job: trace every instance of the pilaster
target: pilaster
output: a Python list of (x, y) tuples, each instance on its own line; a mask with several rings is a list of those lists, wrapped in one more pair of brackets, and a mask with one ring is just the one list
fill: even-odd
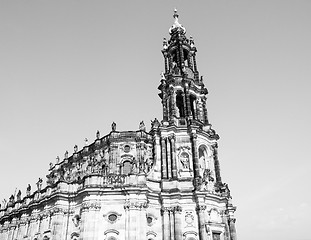
[(168, 176), (167, 171), (167, 167), (166, 150), (166, 137), (161, 137), (161, 144), (162, 160), (161, 158), (162, 162), (162, 179), (167, 179)]

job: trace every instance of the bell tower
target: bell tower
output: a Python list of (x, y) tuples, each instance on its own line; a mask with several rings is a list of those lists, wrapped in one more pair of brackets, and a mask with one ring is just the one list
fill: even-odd
[(169, 29), (170, 37), (168, 41), (164, 37), (162, 51), (164, 58), (165, 71), (162, 75), (161, 83), (158, 89), (162, 92), (159, 95), (162, 100), (163, 110), (163, 120), (164, 124), (180, 126), (186, 126), (190, 124), (193, 124), (201, 127), (210, 125), (209, 124), (206, 107), (206, 96), (208, 92), (203, 83), (203, 77), (199, 77), (199, 73), (197, 69), (196, 58), (196, 54), (197, 50), (195, 46), (193, 38), (188, 39), (186, 36), (186, 30), (178, 21), (178, 15), (176, 9), (173, 16), (175, 20), (173, 26)]
[(169, 240), (173, 238), (178, 240), (187, 239), (210, 240), (236, 240), (235, 223), (234, 213), (236, 208), (232, 205), (230, 191), (227, 184), (222, 182), (218, 153), (218, 144), (219, 136), (209, 122), (206, 103), (208, 91), (204, 84), (203, 79), (200, 75), (197, 67), (196, 56), (197, 51), (193, 37), (186, 38), (186, 29), (179, 23), (177, 11), (175, 9), (173, 26), (169, 30), (170, 38), (163, 40), (164, 71), (161, 75), (161, 83), (158, 87), (163, 109), (163, 118), (161, 122), (153, 121), (151, 134), (154, 138), (154, 153), (159, 184), (163, 231), (163, 240)]

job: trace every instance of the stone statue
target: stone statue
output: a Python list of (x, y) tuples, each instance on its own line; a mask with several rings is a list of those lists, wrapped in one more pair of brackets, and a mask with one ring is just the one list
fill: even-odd
[(40, 191), (42, 187), (43, 180), (40, 178), (39, 178), (37, 183), (36, 183), (38, 191)]
[(180, 156), (180, 160), (182, 164), (182, 167), (185, 169), (189, 169), (189, 155), (187, 153), (183, 152)]
[(67, 159), (68, 157), (68, 151), (66, 151), (64, 155), (64, 158)]
[(3, 204), (3, 208), (6, 208), (7, 202), (6, 198), (5, 200), (4, 198), (2, 202)]
[(12, 194), (9, 199), (9, 203), (12, 203), (10, 204), (14, 203), (14, 195)]
[(60, 157), (58, 155), (56, 158), (56, 163), (58, 164), (60, 161)]
[(76, 144), (74, 147), (74, 152), (75, 154), (78, 150), (78, 146)]
[(205, 182), (210, 181), (214, 181), (214, 178), (212, 177), (212, 173), (210, 169), (205, 169), (203, 173), (203, 181)]
[(78, 228), (79, 227), (80, 217), (79, 215), (75, 215), (72, 219), (73, 222), (75, 227)]
[(100, 134), (99, 129), (96, 133), (96, 139), (100, 139)]
[(156, 117), (153, 122), (152, 120), (151, 123), (151, 128), (158, 128), (160, 125), (160, 123)]
[(112, 128), (113, 133), (115, 130), (116, 132), (116, 123), (114, 121), (111, 126)]
[(139, 125), (139, 130), (142, 131), (146, 131), (146, 127), (145, 126), (144, 121), (141, 121)]
[(21, 199), (21, 190), (19, 190), (17, 194), (17, 201), (20, 201)]
[(31, 186), (29, 183), (26, 190), (26, 195), (29, 196), (31, 192)]
[(84, 141), (85, 141), (85, 146), (89, 145), (88, 144), (88, 139), (86, 137)]
[(178, 119), (180, 116), (180, 112), (178, 107), (176, 105), (175, 110), (175, 114)]
[(49, 169), (52, 169), (53, 167), (53, 163), (51, 161), (49, 164)]

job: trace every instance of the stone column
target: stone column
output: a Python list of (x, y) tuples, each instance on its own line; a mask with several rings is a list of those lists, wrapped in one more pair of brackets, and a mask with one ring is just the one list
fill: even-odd
[(63, 235), (64, 221), (64, 210), (60, 208), (55, 208), (52, 222), (52, 240), (56, 240), (63, 239)]
[(175, 217), (174, 208), (171, 208), (169, 212), (170, 224), (170, 240), (174, 240), (175, 230)]
[(31, 216), (29, 229), (28, 236), (28, 237), (31, 236), (33, 237), (36, 233), (36, 228), (37, 230), (36, 225), (37, 225), (35, 216)]
[(170, 136), (169, 138), (171, 145), (171, 149), (172, 165), (172, 177), (173, 179), (177, 179), (177, 169), (176, 154), (175, 137), (176, 136)]
[(145, 239), (146, 233), (146, 224), (145, 226), (146, 218), (146, 211), (147, 203), (145, 204), (141, 204), (139, 216), (139, 220), (138, 221), (139, 223), (138, 240), (145, 240), (146, 238)]
[(234, 240), (238, 239), (236, 237), (236, 232), (235, 223), (236, 219), (234, 218), (229, 218), (229, 222), (230, 234), (231, 239), (229, 240)]
[(162, 179), (167, 179), (167, 166), (166, 151), (166, 137), (162, 137), (161, 140), (161, 146), (162, 150), (161, 148), (162, 154)]
[(129, 240), (129, 215), (130, 215), (129, 210), (130, 203), (127, 200), (127, 203), (126, 201), (124, 205), (125, 215), (125, 240)]
[(199, 184), (200, 172), (199, 162), (198, 158), (197, 147), (197, 135), (194, 131), (191, 135), (192, 144), (193, 160), (194, 175), (195, 183), (195, 187), (199, 187), (196, 185)]
[(139, 216), (139, 212), (141, 207), (141, 204), (136, 202), (130, 202), (130, 201), (126, 204), (126, 208), (128, 208), (128, 229), (125, 231), (129, 234), (127, 239), (130, 240), (138, 240), (139, 238), (139, 234), (140, 224), (142, 224), (139, 220), (138, 222), (137, 216)]
[(166, 207), (162, 207), (161, 209), (162, 219), (163, 238), (161, 239), (166, 240), (171, 240), (171, 239), (170, 232), (171, 234), (170, 225), (170, 215), (169, 217), (170, 208)]
[(193, 61), (194, 71), (197, 72), (197, 68), (196, 59), (196, 55), (197, 54), (193, 53)]
[(167, 176), (168, 174), (168, 179), (171, 179), (172, 177), (172, 169), (171, 154), (171, 148), (169, 139), (167, 138), (166, 144), (167, 148), (166, 146), (167, 154), (167, 166), (168, 172)]
[(206, 102), (206, 98), (204, 98), (203, 101), (203, 111), (204, 115), (203, 113), (204, 117), (204, 124), (207, 125), (209, 124), (208, 117), (207, 109)]
[(186, 101), (186, 96), (184, 92), (182, 93), (183, 105), (184, 115), (186, 118), (187, 114)]
[(168, 71), (168, 62), (167, 55), (166, 53), (164, 57), (165, 69), (165, 73), (169, 72)]
[(95, 239), (96, 225), (97, 211), (99, 211), (101, 207), (99, 202), (84, 202), (82, 205), (82, 216), (83, 222), (80, 224), (84, 227), (83, 228), (81, 232), (82, 234), (81, 239), (86, 240), (93, 240)]
[(154, 162), (155, 166), (154, 168), (156, 172), (162, 171), (161, 170), (161, 153), (160, 138), (156, 135), (155, 134), (153, 141), (154, 158)]
[(223, 210), (222, 213), (222, 222), (224, 223), (225, 227), (224, 236), (224, 240), (231, 240), (230, 237), (230, 233), (229, 222), (228, 217), (224, 212)]
[(12, 226), (14, 227), (11, 227), (12, 234), (12, 238), (10, 239), (15, 240), (15, 235), (17, 230), (17, 226)]
[(205, 227), (205, 215), (204, 217), (205, 213), (206, 207), (205, 205), (198, 205), (196, 209), (197, 210), (198, 220), (199, 233), (200, 235), (200, 240), (208, 240)]
[(170, 107), (170, 116), (171, 114), (170, 120), (173, 120), (173, 117), (176, 117), (176, 106), (175, 101), (176, 103), (175, 97), (176, 99), (176, 94), (174, 90), (173, 86), (170, 86), (169, 92), (170, 96), (169, 99), (171, 100), (169, 101)]
[(196, 97), (192, 103), (194, 111), (193, 114), (193, 119), (194, 119), (198, 120), (198, 116), (197, 112), (199, 112), (197, 110)]
[(16, 238), (19, 239), (23, 239), (25, 234), (23, 233), (25, 233), (26, 221), (23, 219), (21, 219), (21, 222), (20, 222), (18, 231), (17, 236)]
[(189, 68), (193, 70), (192, 56), (192, 55), (189, 51), (188, 56), (188, 64)]
[[(142, 156), (141, 152), (142, 154), (141, 147), (141, 142), (136, 142), (136, 146), (137, 152), (136, 150), (137, 154), (137, 158), (136, 160), (137, 164), (138, 172), (140, 172), (141, 166), (141, 154)], [(140, 141), (140, 138), (136, 138), (136, 141)], [(134, 162), (133, 164), (135, 164)]]
[(162, 91), (163, 97), (162, 95), (162, 99), (163, 115), (163, 121), (168, 121), (168, 113), (166, 101), (166, 95), (164, 91)]
[(172, 59), (170, 55), (168, 58), (168, 64), (170, 73), (172, 70), (171, 68), (172, 64)]
[(8, 228), (8, 238), (6, 239), (11, 240), (12, 238), (12, 236), (13, 228), (14, 227), (10, 226)]
[(216, 182), (221, 182), (220, 169), (218, 157), (218, 145), (216, 142), (213, 146), (212, 144), (213, 151), (214, 165), (215, 168)]
[(28, 237), (29, 236), (30, 228), (30, 220), (31, 219), (27, 218), (26, 223), (24, 235), (23, 237), (27, 236)]
[(192, 117), (191, 106), (190, 97), (189, 88), (187, 85), (186, 90), (186, 102), (187, 106), (186, 104), (187, 108), (186, 106), (187, 110), (187, 115), (190, 117)]
[(181, 216), (182, 208), (180, 206), (176, 206), (175, 208), (174, 206), (174, 214), (175, 218), (174, 221), (175, 219), (174, 228), (175, 226), (174, 231), (174, 236), (175, 240), (182, 240), (182, 221)]

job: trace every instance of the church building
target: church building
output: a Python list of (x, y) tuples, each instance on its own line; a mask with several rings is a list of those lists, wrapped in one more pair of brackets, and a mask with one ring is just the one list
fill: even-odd
[(24, 197), (20, 191), (4, 202), (0, 208), (0, 240), (156, 240), (237, 240), (234, 214), (235, 210), (228, 185), (222, 181), (218, 156), (218, 135), (209, 122), (206, 103), (208, 91), (198, 70), (196, 59), (197, 50), (193, 38), (186, 38), (186, 29), (179, 23), (177, 11), (175, 9), (173, 26), (169, 30), (170, 38), (163, 40), (164, 71), (161, 75), (160, 83), (158, 88), (163, 110), (162, 120), (154, 119), (151, 124), (151, 130), (147, 132), (144, 122), (141, 122), (137, 131), (118, 131), (116, 123), (112, 123), (111, 132), (102, 137), (98, 131), (92, 144), (85, 140), (85, 146), (81, 149), (75, 146), (72, 156), (66, 152), (63, 159), (58, 158), (55, 164), (50, 164), (49, 172), (46, 178), (46, 187), (43, 187), (43, 179), (39, 179), (35, 187), (28, 186)]

